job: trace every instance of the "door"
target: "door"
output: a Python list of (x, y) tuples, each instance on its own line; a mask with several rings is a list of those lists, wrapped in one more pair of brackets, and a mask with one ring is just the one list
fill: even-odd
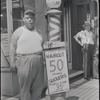
[(72, 3), (71, 6), (71, 27), (72, 25), (71, 30), (71, 34), (72, 48), (72, 69), (78, 70), (82, 70), (83, 57), (82, 50), (81, 52), (82, 47), (75, 41), (73, 37), (75, 36), (73, 35), (76, 35), (79, 31), (83, 30), (83, 27), (82, 27), (84, 23), (85, 19), (86, 21), (86, 16), (88, 12), (89, 14), (89, 4), (85, 3), (84, 4), (82, 3)]

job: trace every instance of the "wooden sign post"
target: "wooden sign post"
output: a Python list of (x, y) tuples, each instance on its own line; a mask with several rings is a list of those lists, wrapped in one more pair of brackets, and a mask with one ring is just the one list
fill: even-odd
[[(44, 55), (46, 56), (44, 56), (46, 64), (47, 73), (48, 83), (48, 93), (50, 97), (50, 100), (65, 100), (65, 95), (66, 91), (70, 90), (69, 89), (69, 85), (68, 70), (66, 52), (65, 46), (65, 42), (52, 42), (50, 46), (48, 46), (48, 43), (45, 43), (44, 46)], [(49, 100), (48, 98), (47, 100)]]

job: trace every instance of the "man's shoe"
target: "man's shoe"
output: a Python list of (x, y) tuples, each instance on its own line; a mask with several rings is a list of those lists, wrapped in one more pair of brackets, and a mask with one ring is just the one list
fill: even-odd
[(85, 79), (89, 81), (94, 79), (92, 78), (84, 78)]
[(47, 95), (46, 94), (47, 87), (45, 87), (42, 92), (41, 98), (43, 98)]

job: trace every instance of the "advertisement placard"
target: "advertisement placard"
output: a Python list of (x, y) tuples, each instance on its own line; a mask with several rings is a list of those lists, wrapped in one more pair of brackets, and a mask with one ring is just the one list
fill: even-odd
[(6, 33), (2, 34), (1, 35), (1, 49), (2, 49), (5, 56), (9, 56), (9, 49), (8, 38), (8, 34)]
[(45, 57), (47, 70), (48, 82), (48, 89), (50, 94), (55, 94), (65, 92), (69, 90), (69, 85), (68, 70), (67, 63), (66, 50), (65, 48), (62, 48), (58, 49), (54, 49), (45, 51)]

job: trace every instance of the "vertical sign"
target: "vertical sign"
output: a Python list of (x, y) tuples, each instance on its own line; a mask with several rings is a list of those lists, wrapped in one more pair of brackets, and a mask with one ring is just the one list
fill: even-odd
[(45, 51), (46, 66), (47, 68), (48, 82), (49, 93), (51, 94), (55, 94), (65, 92), (69, 90), (69, 82), (68, 75), (67, 62), (66, 51), (63, 47), (62, 49), (49, 50)]

